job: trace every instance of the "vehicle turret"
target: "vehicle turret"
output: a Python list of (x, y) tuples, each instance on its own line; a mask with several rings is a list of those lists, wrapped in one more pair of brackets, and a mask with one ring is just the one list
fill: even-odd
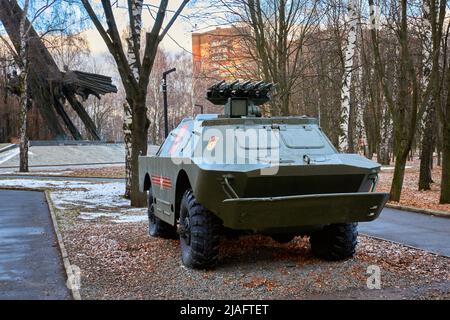
[(233, 118), (242, 117), (261, 117), (261, 112), (259, 106), (271, 100), (271, 94), (274, 87), (273, 83), (267, 83), (262, 81), (256, 82), (246, 81), (241, 83), (237, 80), (229, 83), (221, 81), (208, 88), (207, 93), (207, 99), (215, 105), (224, 105), (225, 108), (223, 117)]

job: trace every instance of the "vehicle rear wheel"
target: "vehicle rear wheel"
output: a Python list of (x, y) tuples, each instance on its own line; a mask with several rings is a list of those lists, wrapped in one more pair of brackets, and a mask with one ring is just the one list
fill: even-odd
[(159, 237), (163, 238), (172, 239), (176, 238), (176, 228), (165, 222), (155, 216), (154, 211), (153, 199), (152, 188), (150, 187), (148, 194), (148, 207), (149, 229), (149, 235), (155, 237)]
[(295, 236), (294, 234), (273, 234), (269, 236), (274, 240), (279, 243), (287, 243), (291, 241), (292, 241)]
[(355, 250), (357, 243), (357, 223), (349, 223), (347, 224), (334, 224), (326, 226), (322, 229), (313, 233), (310, 237), (310, 241), (311, 249), (314, 255), (320, 258), (331, 261), (343, 260), (351, 257), (355, 254)]
[(180, 208), (180, 229), (179, 227), (181, 249), (182, 261), (184, 265), (190, 268), (203, 269), (211, 268), (215, 266), (218, 260), (221, 222), (214, 214), (197, 202), (192, 190), (188, 189), (183, 196)]

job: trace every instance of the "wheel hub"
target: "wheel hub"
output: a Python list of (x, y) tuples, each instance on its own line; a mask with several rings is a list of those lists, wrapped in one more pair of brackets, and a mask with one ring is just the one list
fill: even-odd
[(190, 222), (188, 217), (186, 217), (180, 221), (180, 226), (179, 224), (178, 232), (184, 239), (187, 245), (190, 245), (191, 236), (190, 231)]

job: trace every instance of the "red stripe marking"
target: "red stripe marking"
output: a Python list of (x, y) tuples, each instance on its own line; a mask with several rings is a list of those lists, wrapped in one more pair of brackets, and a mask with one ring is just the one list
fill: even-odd
[(170, 178), (156, 175), (152, 175), (151, 178), (152, 183), (159, 186), (160, 188), (165, 189), (169, 189), (172, 187), (172, 183)]

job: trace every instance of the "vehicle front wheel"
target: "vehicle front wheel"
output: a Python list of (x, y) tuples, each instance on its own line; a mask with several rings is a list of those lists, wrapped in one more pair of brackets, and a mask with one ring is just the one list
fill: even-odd
[(219, 253), (220, 229), (222, 224), (221, 220), (207, 209), (197, 202), (192, 190), (188, 189), (183, 196), (180, 208), (180, 227), (179, 227), (182, 263), (189, 268), (204, 269), (211, 268), (215, 266), (217, 262)]
[(152, 191), (151, 186), (148, 193), (148, 208), (149, 230), (149, 235), (155, 237), (159, 237), (168, 239), (172, 239), (176, 238), (176, 228), (156, 217), (154, 213), (154, 203)]
[(355, 250), (357, 243), (357, 238), (358, 234), (357, 229), (357, 223), (348, 223), (344, 224), (334, 224), (325, 226), (324, 228), (313, 233), (310, 237), (311, 250), (316, 257), (331, 261), (343, 260), (351, 257), (355, 254)]

